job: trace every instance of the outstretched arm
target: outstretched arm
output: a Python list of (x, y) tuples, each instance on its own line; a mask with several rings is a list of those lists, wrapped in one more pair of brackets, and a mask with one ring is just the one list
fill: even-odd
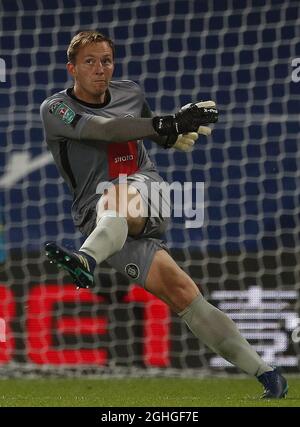
[(140, 139), (148, 137), (154, 133), (155, 133), (152, 123), (152, 119), (144, 118), (115, 118), (109, 119), (96, 116), (90, 116), (89, 119), (83, 127), (81, 133), (81, 139), (94, 140), (98, 140), (110, 142), (112, 141), (125, 142), (132, 139)]
[(105, 118), (85, 113), (81, 114), (73, 106), (60, 99), (53, 99), (43, 103), (41, 107), (41, 113), (45, 130), (55, 137), (62, 138), (67, 138), (75, 140), (88, 140), (114, 142), (114, 141), (123, 142), (133, 139), (149, 138), (155, 136), (166, 137), (164, 145), (167, 148), (171, 147), (176, 143), (178, 135), (191, 132), (197, 132), (199, 127), (205, 123), (215, 122), (218, 114), (216, 108), (206, 108), (199, 104), (193, 104), (183, 107), (179, 112), (174, 115), (164, 116), (156, 116), (152, 118)]

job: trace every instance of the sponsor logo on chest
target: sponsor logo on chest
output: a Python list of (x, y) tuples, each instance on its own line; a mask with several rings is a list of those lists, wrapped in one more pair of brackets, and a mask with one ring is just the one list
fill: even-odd
[(128, 155), (126, 155), (115, 157), (114, 162), (117, 163), (123, 162), (130, 161), (134, 159), (134, 155), (130, 154)]
[(125, 143), (110, 143), (107, 148), (108, 162), (108, 170), (110, 178), (114, 178), (122, 174), (129, 175), (135, 173), (138, 169), (138, 141), (129, 141)]

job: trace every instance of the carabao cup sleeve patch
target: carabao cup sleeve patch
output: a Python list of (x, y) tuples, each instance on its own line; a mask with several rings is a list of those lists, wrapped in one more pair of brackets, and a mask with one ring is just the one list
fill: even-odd
[(71, 107), (66, 104), (63, 100), (57, 100), (50, 104), (49, 108), (49, 112), (60, 119), (62, 121), (66, 124), (72, 126), (74, 129), (75, 127), (82, 116), (74, 111), (73, 111)]

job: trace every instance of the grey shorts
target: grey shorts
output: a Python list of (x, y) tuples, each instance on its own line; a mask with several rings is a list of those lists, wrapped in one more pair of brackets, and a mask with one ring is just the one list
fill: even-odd
[(127, 277), (131, 283), (136, 283), (145, 286), (146, 279), (156, 251), (164, 249), (163, 250), (169, 251), (167, 246), (164, 241), (154, 238), (143, 238), (135, 239), (128, 237), (122, 249), (118, 252), (106, 260), (109, 265)]
[(166, 230), (168, 226), (171, 212), (170, 211), (170, 202), (158, 188), (155, 184), (160, 184), (164, 182), (160, 175), (154, 172), (138, 172), (128, 177), (127, 182), (138, 190), (144, 203), (145, 212), (147, 212), (147, 221), (141, 237), (148, 237), (159, 238)]
[[(168, 199), (162, 203), (163, 195), (161, 194), (157, 197), (152, 197), (151, 192), (153, 188), (153, 183), (162, 183), (163, 179), (156, 172), (139, 172), (127, 177), (127, 182), (137, 188), (141, 196), (148, 214), (146, 225), (142, 233), (136, 237), (128, 237), (122, 249), (118, 252), (106, 260), (108, 264), (119, 272), (125, 275), (130, 281), (144, 286), (155, 253), (159, 250), (165, 250), (169, 252), (168, 248), (163, 239), (163, 234), (166, 230), (169, 222), (169, 216), (165, 215), (169, 213), (168, 204)], [(96, 225), (97, 211), (97, 204), (101, 196), (101, 192), (98, 197), (93, 202), (93, 206), (89, 206), (90, 215), (84, 225), (80, 229), (83, 234), (87, 236), (92, 232)]]

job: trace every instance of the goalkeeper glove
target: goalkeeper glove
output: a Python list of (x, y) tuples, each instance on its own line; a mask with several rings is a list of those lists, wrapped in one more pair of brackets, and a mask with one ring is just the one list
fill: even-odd
[(164, 148), (168, 148), (172, 147), (180, 151), (189, 152), (192, 150), (195, 143), (199, 136), (199, 134), (205, 135), (207, 136), (211, 134), (211, 129), (208, 127), (204, 126), (200, 126), (197, 132), (191, 132), (174, 136), (172, 135), (168, 137), (164, 145)]
[(203, 102), (188, 104), (181, 108), (175, 115), (165, 116), (157, 116), (152, 119), (153, 128), (159, 135), (168, 136), (173, 135), (171, 136), (192, 132), (197, 132), (200, 126), (211, 123), (215, 123), (218, 119), (218, 111), (215, 107), (215, 103), (212, 101), (205, 101)]

